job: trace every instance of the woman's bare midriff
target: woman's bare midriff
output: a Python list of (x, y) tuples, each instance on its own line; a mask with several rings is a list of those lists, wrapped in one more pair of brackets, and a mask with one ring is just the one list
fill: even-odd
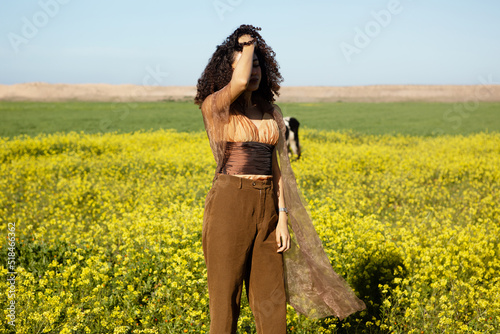
[[(234, 174), (229, 174), (233, 176), (245, 178), (255, 180), (263, 180), (272, 179), (273, 176), (271, 175), (248, 175), (244, 174), (240, 175)], [(221, 175), (221, 173), (220, 173), (217, 175)]]

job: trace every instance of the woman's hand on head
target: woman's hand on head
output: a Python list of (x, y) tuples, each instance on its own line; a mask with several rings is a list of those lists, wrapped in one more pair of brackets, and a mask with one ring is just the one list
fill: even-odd
[(290, 249), (291, 241), (290, 235), (288, 229), (288, 218), (286, 213), (284, 212), (280, 212), (279, 217), (278, 223), (276, 229), (276, 240), (278, 248), (277, 252), (284, 252)]
[(256, 43), (253, 37), (252, 37), (248, 34), (247, 34), (240, 36), (238, 39), (238, 43), (244, 43), (254, 40), (254, 44)]

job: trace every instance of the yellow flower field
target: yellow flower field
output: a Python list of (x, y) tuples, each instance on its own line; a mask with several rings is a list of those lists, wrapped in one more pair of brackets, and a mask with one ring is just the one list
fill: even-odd
[[(0, 139), (0, 231), (6, 242), (1, 243), (1, 333), (13, 333), (8, 315), (15, 314), (15, 333), (208, 333), (209, 318), (206, 272), (201, 245), (201, 232), (204, 200), (211, 183), (215, 166), (205, 133), (182, 133), (163, 131), (94, 135), (75, 133)], [(299, 184), (327, 253), (335, 270), (345, 277), (369, 309), (340, 322), (333, 318), (319, 320), (305, 319), (289, 307), (288, 326), (290, 333), (492, 333), (500, 332), (500, 133), (485, 133), (467, 136), (416, 137), (404, 136), (378, 136), (304, 130), (302, 134), (303, 158), (292, 163)], [(253, 317), (245, 302), (240, 318), (240, 332), (254, 333)], [(16, 271), (15, 280), (8, 280), (8, 271)]]

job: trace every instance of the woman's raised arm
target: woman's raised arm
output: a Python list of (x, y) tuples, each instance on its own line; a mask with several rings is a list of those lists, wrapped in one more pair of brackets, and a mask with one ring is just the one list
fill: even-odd
[[(247, 88), (250, 81), (250, 77), (252, 73), (252, 69), (254, 57), (254, 52), (256, 45), (256, 41), (247, 45), (243, 45), (243, 51), (236, 53), (232, 66), (233, 70), (232, 76), (230, 82), (223, 88), (207, 97), (204, 101), (201, 108), (205, 121), (209, 124), (213, 124), (214, 120), (222, 121), (227, 120), (229, 113), (229, 107)], [(238, 42), (240, 43), (251, 42), (253, 38), (248, 34), (239, 37)]]
[[(253, 62), (253, 56), (256, 44), (255, 42), (248, 45), (243, 45), (243, 52), (236, 54), (234, 63), (233, 64), (233, 72), (232, 77), (230, 82), (231, 86), (231, 104), (247, 89), (249, 83), (252, 70)], [(252, 41), (253, 39), (250, 35), (246, 34), (239, 37), (238, 42), (240, 43), (244, 43)]]

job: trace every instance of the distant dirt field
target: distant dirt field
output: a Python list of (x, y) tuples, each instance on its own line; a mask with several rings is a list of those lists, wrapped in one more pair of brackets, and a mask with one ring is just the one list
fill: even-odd
[[(467, 101), (478, 102), (483, 101), (500, 102), (500, 85), (374, 85), (369, 86), (332, 87), (314, 86), (303, 87), (287, 86), (282, 87), (277, 102), (394, 102), (413, 101), (436, 102), (463, 102)], [(31, 83), (8, 85), (0, 85), (0, 101), (36, 101), (45, 102), (68, 101), (109, 101), (118, 102), (175, 100), (173, 101), (192, 101), (196, 93), (196, 86), (148, 86), (97, 84), (50, 84), (37, 82)]]

